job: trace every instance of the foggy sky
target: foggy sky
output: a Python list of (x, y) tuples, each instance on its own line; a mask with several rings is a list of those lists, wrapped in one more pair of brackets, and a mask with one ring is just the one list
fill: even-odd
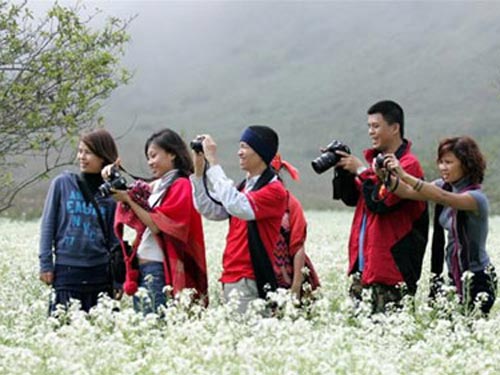
[[(210, 132), (219, 144), (223, 161), (234, 175), (238, 173), (235, 152), (241, 130), (248, 124), (264, 123), (273, 126), (280, 134), (280, 148), (287, 158), (300, 168), (306, 179), (321, 179), (322, 190), (310, 194), (329, 196), (327, 177), (312, 175), (309, 162), (331, 138), (339, 138), (349, 144), (356, 154), (369, 145), (366, 129), (366, 109), (376, 101), (387, 98), (397, 100), (405, 108), (408, 135), (414, 142), (417, 151), (432, 161), (437, 138), (464, 132), (490, 140), (499, 123), (500, 113), (498, 79), (500, 72), (500, 2), (440, 2), (240, 2), (86, 1), (86, 9), (101, 8), (104, 14), (126, 18), (136, 15), (128, 30), (132, 37), (122, 63), (135, 73), (130, 84), (115, 91), (103, 110), (107, 125), (117, 133), (133, 124), (135, 132), (121, 140), (121, 147), (142, 154), (143, 141), (152, 131), (168, 126), (178, 131), (188, 140), (200, 133)], [(28, 2), (38, 11), (49, 6), (51, 2)], [(139, 157), (130, 157), (130, 163), (146, 164)]]

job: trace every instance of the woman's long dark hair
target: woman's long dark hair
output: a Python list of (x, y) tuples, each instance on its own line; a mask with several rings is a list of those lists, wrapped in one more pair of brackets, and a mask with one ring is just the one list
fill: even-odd
[(441, 159), (446, 152), (451, 152), (460, 160), (463, 170), (465, 176), (469, 178), (471, 183), (476, 184), (482, 183), (486, 166), (486, 162), (484, 157), (480, 150), (478, 145), (475, 140), (467, 136), (460, 136), (458, 137), (452, 137), (441, 140), (438, 147), (438, 153), (437, 162)]
[(174, 161), (174, 165), (183, 175), (188, 176), (193, 173), (194, 169), (193, 164), (187, 145), (180, 136), (180, 135), (171, 129), (166, 128), (151, 135), (146, 141), (144, 150), (146, 157), (150, 145), (154, 144), (167, 152), (175, 155)]

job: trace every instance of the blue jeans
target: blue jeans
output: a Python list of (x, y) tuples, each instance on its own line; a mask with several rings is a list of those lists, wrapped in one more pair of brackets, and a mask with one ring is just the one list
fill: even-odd
[(133, 297), (134, 310), (137, 312), (141, 312), (145, 315), (149, 313), (157, 312), (158, 307), (161, 305), (165, 305), (166, 301), (166, 295), (163, 290), (166, 285), (165, 280), (164, 267), (162, 262), (149, 262), (138, 265), (140, 274), (139, 279), (139, 287), (145, 288), (147, 291), (147, 297), (138, 297), (137, 294)]

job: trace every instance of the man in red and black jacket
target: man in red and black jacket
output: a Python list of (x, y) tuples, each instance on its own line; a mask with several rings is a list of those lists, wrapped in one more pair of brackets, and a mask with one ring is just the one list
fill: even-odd
[[(411, 296), (415, 294), (421, 273), (423, 258), (427, 242), (428, 228), (428, 214), (426, 202), (413, 201), (400, 198), (388, 190), (381, 179), (375, 172), (373, 164), (378, 154), (395, 153), (404, 169), (416, 177), (423, 179), (424, 175), (420, 164), (415, 155), (411, 153), (411, 142), (404, 138), (404, 114), (402, 108), (394, 101), (380, 101), (368, 109), (368, 134), (372, 143), (372, 148), (364, 151), (364, 155), (367, 165), (355, 156), (337, 150), (342, 157), (336, 166), (355, 174), (356, 199), (351, 202), (356, 204), (349, 242), (349, 273), (352, 277), (351, 295), (360, 299), (362, 288), (370, 288), (372, 292), (373, 312), (385, 311), (385, 305), (390, 302), (398, 303), (406, 290)], [(404, 283), (406, 288), (399, 288)]]

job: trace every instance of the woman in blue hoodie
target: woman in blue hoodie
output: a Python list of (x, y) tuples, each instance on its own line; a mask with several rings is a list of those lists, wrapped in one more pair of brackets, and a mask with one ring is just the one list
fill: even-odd
[[(78, 145), (77, 158), (79, 164), (80, 174), (65, 171), (52, 181), (46, 199), (41, 222), (39, 255), (40, 273), (40, 280), (53, 288), (55, 292), (50, 304), (50, 312), (53, 312), (59, 303), (67, 307), (71, 298), (80, 301), (82, 309), (87, 312), (96, 305), (99, 293), (111, 293), (112, 289), (108, 273), (108, 245), (118, 242), (113, 233), (113, 226), (115, 203), (111, 197), (99, 194), (99, 186), (104, 182), (101, 176), (101, 169), (106, 165), (114, 162), (118, 157), (117, 147), (112, 137), (106, 130), (98, 129), (83, 135)], [(98, 216), (93, 204), (89, 198), (90, 195), (94, 196), (99, 208), (105, 229), (105, 234), (99, 222)], [(86, 190), (86, 195), (82, 189)]]

